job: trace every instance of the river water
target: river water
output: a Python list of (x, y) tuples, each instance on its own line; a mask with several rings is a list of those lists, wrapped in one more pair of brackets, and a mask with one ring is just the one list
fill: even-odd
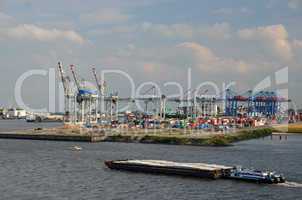
[(62, 125), (62, 123), (55, 122), (43, 123), (28, 123), (24, 120), (0, 120), (0, 132), (12, 131), (16, 130), (29, 129), (43, 127), (45, 128), (54, 127)]
[[(102, 199), (107, 200), (137, 199), (141, 200), (178, 199), (186, 200), (201, 199), (248, 199), (252, 200), (263, 199), (297, 200), (302, 198), (302, 136), (292, 135), (285, 140), (280, 140), (276, 137), (273, 141), (269, 138), (246, 141), (238, 143), (230, 147), (202, 147), (184, 146), (141, 144), (111, 143), (88, 143), (66, 142), (20, 140), (0, 139), (0, 199), (26, 199), (31, 200), (40, 199), (51, 200)], [(240, 165), (263, 169), (272, 169), (284, 174), (291, 183), (280, 185), (265, 185), (226, 180), (209, 180), (159, 175), (154, 175), (116, 171), (112, 171), (104, 167), (103, 161), (115, 159), (159, 159), (188, 162), (203, 162), (230, 165)], [(24, 122), (7, 122), (13, 124), (18, 123), (18, 128), (43, 125), (24, 125)], [(0, 129), (6, 125), (5, 130), (17, 128), (15, 126), (11, 127), (2, 121), (0, 125)], [(78, 152), (70, 150), (73, 145), (81, 146), (83, 150)], [(44, 124), (43, 127), (55, 125)]]

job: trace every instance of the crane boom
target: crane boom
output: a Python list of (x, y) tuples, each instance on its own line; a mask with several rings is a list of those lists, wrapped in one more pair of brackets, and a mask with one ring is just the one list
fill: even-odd
[(190, 93), (190, 97), (191, 95), (191, 94), (195, 92), (197, 89), (192, 89), (194, 90), (191, 89), (189, 89), (185, 92), (184, 97), (184, 98), (188, 98)]
[(63, 66), (62, 68), (62, 63), (60, 62), (58, 62), (58, 66), (60, 77), (62, 82), (65, 95), (67, 94), (67, 79), (66, 81), (67, 77), (64, 75)]
[(153, 86), (151, 87), (142, 94), (145, 95), (146, 95), (146, 94), (156, 88), (154, 87), (156, 86)]
[(97, 86), (98, 90), (100, 95), (103, 96), (105, 95), (106, 86), (106, 82), (104, 80), (102, 83), (101, 79), (100, 81), (97, 75), (96, 69), (94, 68), (92, 68), (93, 73)]
[(70, 65), (70, 69), (72, 73), (74, 81), (75, 81), (76, 86), (79, 92), (80, 88), (80, 84), (77, 77), (74, 67), (74, 65)]
[(96, 69), (94, 68), (92, 68), (93, 73), (98, 89), (100, 94), (102, 94), (102, 85), (97, 76)]

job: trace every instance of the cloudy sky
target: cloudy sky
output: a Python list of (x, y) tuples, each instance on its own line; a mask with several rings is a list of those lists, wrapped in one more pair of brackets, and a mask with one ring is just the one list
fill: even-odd
[[(120, 69), (126, 72), (139, 84), (145, 81), (153, 81), (162, 85), (166, 81), (176, 81), (187, 87), (187, 69), (192, 68), (193, 86), (205, 81), (213, 81), (219, 85), (223, 82), (235, 81), (237, 90), (241, 92), (252, 88), (269, 75), (273, 77), (275, 72), (287, 66), (289, 67), (289, 80), (288, 87), (290, 96), (298, 105), (302, 107), (302, 94), (301, 90), (302, 80), (302, 0), (236, 0), (232, 1), (222, 0), (190, 0), (186, 1), (176, 0), (88, 0), (84, 1), (76, 0), (0, 0), (0, 56), (1, 60), (0, 69), (0, 105), (9, 106), (15, 105), (14, 89), (16, 81), (24, 72), (33, 69), (48, 69), (56, 66), (57, 61), (62, 61), (64, 65), (75, 64), (82, 77), (92, 81), (91, 66), (96, 67), (98, 71), (105, 69)], [(48, 82), (47, 77), (36, 76), (26, 81), (23, 86), (23, 96), (27, 104), (37, 108), (45, 106), (48, 100)], [(111, 90), (119, 90), (121, 95), (126, 96), (129, 86), (124, 78), (110, 77), (107, 82)]]

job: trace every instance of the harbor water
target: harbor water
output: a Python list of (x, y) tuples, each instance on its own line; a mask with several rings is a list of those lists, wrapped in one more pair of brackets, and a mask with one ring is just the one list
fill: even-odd
[(60, 126), (63, 124), (59, 122), (39, 123), (29, 123), (25, 121), (27, 120), (0, 120), (0, 132), (12, 131), (17, 130), (29, 129), (38, 128), (48, 128)]
[[(269, 199), (292, 200), (301, 199), (302, 193), (302, 135), (291, 135), (285, 140), (266, 138), (241, 142), (229, 147), (202, 147), (186, 146), (120, 143), (88, 143), (18, 140), (0, 139), (0, 199), (29, 199), (65, 200), (88, 199), (100, 199), (104, 200), (115, 199), (137, 199), (141, 200), (174, 199), (199, 199), (248, 199)], [(254, 168), (275, 170), (285, 175), (289, 183), (278, 185), (257, 184), (227, 180), (211, 180), (160, 175), (154, 175), (111, 170), (107, 169), (103, 164), (104, 160), (126, 159), (157, 159), (184, 162), (200, 162), (230, 165), (240, 165)], [(30, 128), (34, 126), (41, 126), (45, 127), (54, 126), (55, 124), (29, 124), (19, 121), (0, 121), (0, 130), (7, 130)], [(74, 145), (82, 147), (81, 151), (71, 150)]]

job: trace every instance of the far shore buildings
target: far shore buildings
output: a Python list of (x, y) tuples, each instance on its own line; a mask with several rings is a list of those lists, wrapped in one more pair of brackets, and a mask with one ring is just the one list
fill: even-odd
[(63, 114), (59, 113), (37, 113), (29, 112), (23, 109), (19, 108), (10, 108), (0, 107), (0, 119), (25, 119), (28, 121), (32, 121), (43, 122), (41, 121), (53, 122), (51, 121), (58, 122), (63, 121)]
[(7, 108), (9, 109), (2, 107), (0, 107), (0, 118), (9, 119), (25, 119), (27, 115), (27, 114), (26, 110), (19, 108)]
[(27, 114), (26, 110), (19, 108), (10, 108), (10, 110), (9, 108), (4, 116), (7, 118), (17, 119), (21, 119), (26, 118)]

